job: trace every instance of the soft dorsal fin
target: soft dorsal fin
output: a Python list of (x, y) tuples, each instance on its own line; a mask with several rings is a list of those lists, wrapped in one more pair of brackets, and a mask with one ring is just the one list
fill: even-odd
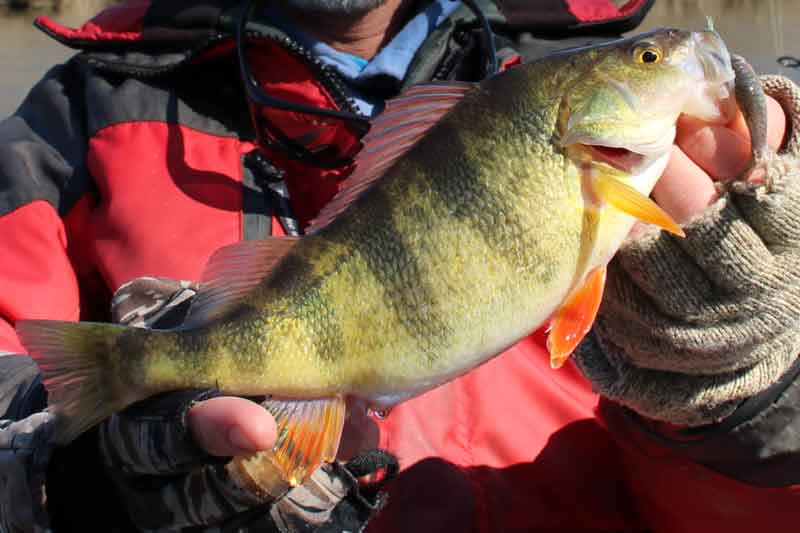
[(388, 167), (404, 154), (466, 94), (477, 85), (473, 83), (459, 82), (435, 82), (413, 86), (397, 98), (387, 101), (385, 109), (372, 123), (370, 130), (363, 140), (364, 147), (355, 159), (356, 168), (352, 175), (345, 181), (341, 190), (320, 212), (307, 229), (307, 233), (312, 233), (326, 226), (358, 198), (362, 192), (381, 176)]
[(200, 327), (218, 317), (246, 295), (268, 275), (274, 267), (298, 241), (299, 237), (283, 236), (254, 241), (245, 241), (222, 247), (213, 254), (207, 264), (202, 276), (200, 289), (193, 299), (183, 327)]

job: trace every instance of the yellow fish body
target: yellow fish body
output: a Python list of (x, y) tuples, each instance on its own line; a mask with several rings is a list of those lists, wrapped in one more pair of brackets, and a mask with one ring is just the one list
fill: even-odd
[(391, 103), (374, 124), (349, 187), (322, 212), (307, 236), (241, 243), (221, 249), (210, 262), (185, 326), (171, 331), (141, 330), (106, 324), (23, 321), (16, 325), (21, 339), (44, 372), (53, 410), (60, 415), (59, 440), (65, 443), (115, 411), (157, 392), (187, 387), (216, 387), (231, 395), (271, 395), (270, 410), (279, 422), (280, 436), (273, 453), (285, 479), (298, 484), (321, 462), (335, 457), (344, 416), (344, 398), (356, 397), (382, 409), (444, 383), (479, 365), (550, 320), (553, 366), (559, 366), (590, 326), (600, 298), (605, 266), (639, 217), (680, 234), (680, 229), (646, 197), (666, 165), (680, 113), (689, 113), (707, 120), (725, 120), (733, 75), (728, 52), (715, 32), (659, 31), (593, 48), (571, 50), (508, 71), (478, 84), (434, 84), (417, 87)]

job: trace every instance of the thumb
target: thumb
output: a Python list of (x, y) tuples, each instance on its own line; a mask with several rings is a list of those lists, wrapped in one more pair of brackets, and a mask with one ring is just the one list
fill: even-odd
[(218, 397), (197, 403), (187, 414), (187, 424), (195, 441), (199, 446), (212, 455), (223, 457), (245, 455), (272, 448), (277, 437), (277, 429), (273, 417), (260, 405), (244, 398), (234, 397)]

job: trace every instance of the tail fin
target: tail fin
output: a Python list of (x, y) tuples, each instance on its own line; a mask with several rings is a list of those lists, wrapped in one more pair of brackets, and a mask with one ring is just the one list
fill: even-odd
[(120, 377), (112, 375), (117, 366), (118, 358), (114, 355), (116, 340), (127, 328), (119, 325), (87, 322), (80, 323), (43, 320), (24, 320), (16, 323), (16, 330), (22, 342), (43, 373), (50, 409), (57, 416), (56, 443), (66, 444), (87, 430), (132, 402), (121, 386)]

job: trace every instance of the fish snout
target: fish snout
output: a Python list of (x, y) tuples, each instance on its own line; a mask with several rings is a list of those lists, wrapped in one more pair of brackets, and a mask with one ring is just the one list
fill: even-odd
[(719, 34), (712, 30), (692, 32), (692, 45), (696, 62), (690, 62), (692, 74), (698, 77), (701, 89), (692, 95), (683, 112), (687, 114), (708, 122), (717, 123), (727, 123), (735, 116), (736, 106), (734, 95), (734, 84), (735, 74), (732, 64), (730, 52)]
[(714, 31), (703, 31), (693, 32), (692, 36), (698, 59), (702, 68), (704, 79), (709, 83), (729, 84), (734, 80), (734, 73), (730, 52), (719, 34)]

